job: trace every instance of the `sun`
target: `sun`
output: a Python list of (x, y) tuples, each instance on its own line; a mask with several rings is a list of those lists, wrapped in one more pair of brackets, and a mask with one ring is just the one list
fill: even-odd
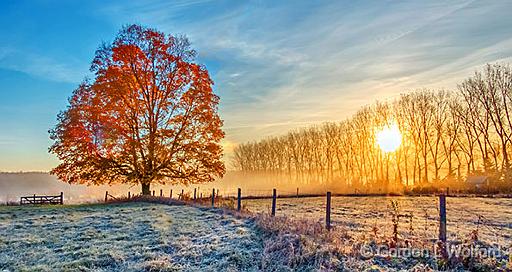
[(400, 146), (401, 144), (402, 136), (398, 127), (395, 123), (393, 125), (385, 127), (381, 130), (376, 133), (376, 140), (378, 145), (382, 151), (387, 152), (393, 152), (397, 150)]

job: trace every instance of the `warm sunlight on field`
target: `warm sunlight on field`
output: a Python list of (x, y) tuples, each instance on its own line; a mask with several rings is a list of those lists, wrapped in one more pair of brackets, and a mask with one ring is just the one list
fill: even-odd
[(378, 145), (382, 151), (387, 152), (393, 152), (397, 150), (400, 146), (402, 137), (401, 133), (396, 124), (392, 125), (384, 128), (376, 133), (376, 140)]
[(299, 1), (180, 1), (156, 0), (122, 1), (0, 1), (0, 164), (0, 271), (93, 271), (97, 272), (182, 271), (512, 271), (512, 15), (512, 0), (506, 1)]

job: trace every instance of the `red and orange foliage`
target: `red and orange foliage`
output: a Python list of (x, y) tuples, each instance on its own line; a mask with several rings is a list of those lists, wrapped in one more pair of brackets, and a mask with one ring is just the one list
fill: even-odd
[(121, 30), (112, 44), (103, 44), (96, 52), (91, 68), (95, 75), (94, 80), (85, 80), (74, 92), (69, 101), (69, 107), (58, 115), (58, 124), (49, 133), (54, 142), (49, 151), (57, 156), (62, 163), (51, 171), (64, 182), (84, 184), (141, 183), (143, 194), (150, 194), (150, 183), (186, 184), (208, 182), (224, 175), (225, 169), (220, 142), (225, 135), (221, 128), (223, 123), (217, 112), (219, 97), (213, 93), (213, 83), (206, 68), (193, 62), (196, 54), (185, 37), (177, 37), (137, 25), (130, 25)]

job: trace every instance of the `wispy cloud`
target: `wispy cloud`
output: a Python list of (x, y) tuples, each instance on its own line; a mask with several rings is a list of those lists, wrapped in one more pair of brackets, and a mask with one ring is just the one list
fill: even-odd
[(202, 1), (184, 2), (148, 1), (132, 5), (106, 5), (105, 10), (116, 10), (120, 22), (137, 21), (174, 33), (187, 33), (200, 53), (200, 60), (213, 67), (213, 75), (221, 100), (221, 111), (225, 120), (228, 140), (238, 142), (260, 138), (270, 134), (279, 134), (290, 128), (330, 120), (340, 120), (350, 115), (362, 105), (377, 99), (385, 99), (410, 89), (425, 87), (440, 87), (453, 88), (460, 79), (469, 75), (470, 71), (488, 62), (507, 59), (512, 53), (510, 24), (512, 20), (507, 14), (512, 8), (512, 3), (504, 1), (478, 2), (464, 1), (415, 2), (341, 2), (319, 3), (297, 1), (292, 4), (260, 1), (233, 3)]
[(50, 57), (36, 54), (29, 52), (24, 52), (11, 48), (0, 48), (0, 68), (26, 73), (32, 76), (44, 78), (53, 81), (73, 83), (79, 83), (87, 73), (86, 66), (77, 61), (60, 62)]
[[(177, 1), (147, 0), (134, 3), (118, 2), (105, 2), (96, 11), (96, 16), (104, 18), (117, 27), (127, 23), (141, 23), (171, 33), (188, 35), (199, 54), (199, 61), (205, 63), (212, 73), (216, 89), (221, 97), (221, 113), (225, 121), (228, 143), (235, 143), (283, 133), (289, 129), (316, 123), (343, 119), (355, 112), (362, 105), (370, 103), (377, 99), (384, 100), (395, 97), (400, 93), (414, 88), (433, 87), (455, 88), (456, 83), (487, 62), (509, 61), (512, 55), (511, 2), (507, 1), (391, 1), (349, 1), (321, 2), (305, 1), (283, 2), (255, 1)], [(68, 82), (78, 82), (84, 74), (80, 63), (62, 62), (45, 56), (22, 56), (17, 52), (4, 53), (0, 49), (0, 65), (40, 76)], [(22, 60), (17, 65), (13, 58)]]

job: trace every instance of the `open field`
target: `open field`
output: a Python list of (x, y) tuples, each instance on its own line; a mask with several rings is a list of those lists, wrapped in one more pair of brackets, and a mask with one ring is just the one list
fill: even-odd
[[(423, 271), (446, 270), (445, 263), (433, 255), (417, 257), (403, 256), (390, 257), (377, 252), (367, 255), (360, 249), (374, 249), (387, 244), (392, 235), (389, 215), (388, 198), (343, 198), (333, 198), (333, 215), (335, 229), (329, 232), (323, 227), (323, 198), (278, 199), (277, 217), (269, 217), (266, 212), (268, 200), (244, 200), (245, 207), (253, 211), (262, 211), (257, 214), (238, 214), (222, 209), (214, 209), (191, 205), (168, 205), (155, 203), (139, 202), (61, 206), (31, 206), (0, 207), (0, 271), (320, 271), (393, 271), (400, 270)], [(502, 223), (510, 216), (510, 201), (504, 199), (481, 203), (481, 198), (457, 204), (457, 200), (449, 198), (449, 203), (449, 241), (467, 245), (476, 244), (466, 238), (466, 231), (470, 232), (474, 227), (469, 219), (464, 221), (464, 214), (478, 203), (477, 213), (485, 212), (485, 218), (492, 219), (480, 228), (479, 239), (488, 240), (485, 245), (498, 241), (502, 244), (510, 243), (510, 222)], [(434, 243), (437, 227), (435, 213), (423, 224), (421, 214), (414, 214), (423, 207), (430, 207), (428, 211), (436, 212), (434, 198), (397, 198), (402, 208), (401, 213), (413, 212), (413, 230), (407, 228), (406, 218), (399, 225), (400, 243), (409, 238), (412, 247), (427, 248)], [(507, 266), (508, 255), (497, 258), (471, 259), (453, 259), (453, 264), (449, 268), (455, 271), (464, 271), (477, 267), (482, 271), (492, 271), (497, 266), (502, 268)], [(167, 198), (149, 198), (144, 201), (180, 204)], [(500, 228), (494, 235), (484, 231)], [(429, 242), (422, 244), (412, 241), (416, 239)], [(476, 261), (468, 264), (467, 260)]]
[(36, 207), (0, 207), (0, 271), (196, 271), (245, 271), (258, 270), (260, 262), (263, 245), (262, 240), (252, 221), (232, 217), (202, 209), (188, 206), (176, 206), (142, 203), (129, 203), (125, 204)]
[[(391, 200), (398, 201), (400, 218), (398, 231), (401, 238), (426, 241), (435, 241), (438, 236), (439, 205), (437, 197), (333, 197), (331, 219), (334, 225), (344, 229), (352, 236), (363, 236), (375, 232), (385, 237), (392, 237), (392, 216), (394, 212), (390, 206)], [(448, 241), (456, 242), (467, 240), (477, 231), (478, 239), (491, 244), (495, 244), (508, 248), (512, 245), (512, 198), (475, 198), (471, 197), (459, 198), (448, 197), (447, 202), (447, 221)], [(285, 215), (291, 217), (324, 222), (325, 218), (325, 197), (316, 197), (314, 198), (286, 198), (277, 200), (277, 215)], [(247, 209), (256, 212), (269, 212), (271, 204), (271, 199), (262, 199), (260, 200), (244, 200)]]

